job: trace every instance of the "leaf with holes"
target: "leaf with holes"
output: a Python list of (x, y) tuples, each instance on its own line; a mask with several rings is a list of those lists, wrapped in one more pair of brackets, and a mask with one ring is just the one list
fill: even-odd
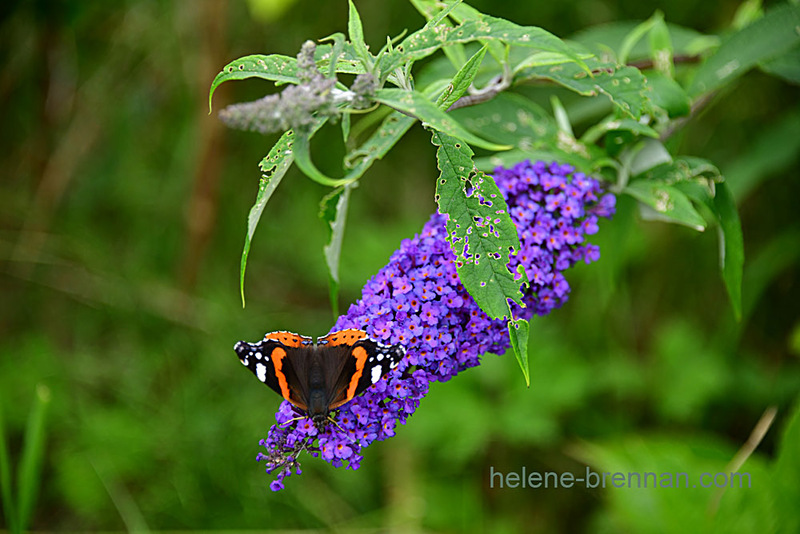
[(441, 48), (454, 44), (462, 44), (474, 41), (496, 42), (530, 47), (540, 50), (560, 54), (569, 60), (576, 62), (579, 68), (587, 69), (577, 53), (561, 39), (541, 28), (532, 26), (520, 26), (509, 21), (482, 14), (479, 18), (464, 21), (457, 26), (437, 25), (429, 25), (410, 35), (397, 45), (382, 65), (382, 72), (388, 73), (410, 61), (414, 61), (427, 57)]
[(436, 189), (436, 198), (439, 208), (439, 212), (448, 216), (447, 224), (448, 240), (456, 257), (456, 265), (461, 282), (483, 311), (493, 318), (509, 317), (509, 299), (522, 306), (522, 294), (520, 288), (528, 283), (523, 270), (513, 274), (507, 266), (510, 254), (514, 254), (520, 248), (517, 230), (509, 215), (507, 206), (499, 190), (491, 177), (475, 169), (472, 159), (473, 153), (469, 146), (457, 139), (441, 132), (433, 132), (432, 143), (437, 146), (437, 161), (440, 172)]
[(515, 74), (514, 83), (538, 79), (548, 79), (584, 96), (595, 96), (599, 94), (604, 94), (623, 112), (637, 120), (649, 110), (649, 102), (647, 96), (646, 80), (640, 71), (634, 67), (620, 66), (610, 63), (602, 63), (595, 60), (586, 60), (593, 72), (590, 76), (574, 63), (538, 66), (522, 69)]
[[(296, 58), (278, 54), (268, 55), (251, 55), (240, 58), (229, 63), (216, 76), (212, 83), (209, 94), (209, 113), (212, 108), (212, 101), (215, 90), (224, 82), (252, 78), (259, 78), (275, 82), (279, 84), (291, 83), (296, 84), (301, 83), (296, 75), (297, 67)], [(336, 72), (348, 74), (360, 74), (365, 71), (351, 44), (344, 42), (336, 63)], [(330, 59), (334, 48), (330, 45), (318, 45), (315, 52), (315, 58), (321, 71), (330, 65)]]
[(265, 206), (293, 161), (293, 153), (294, 131), (288, 130), (276, 143), (259, 164), (262, 174), (256, 200), (248, 215), (248, 227), (240, 267), (240, 289), (243, 307), (245, 304), (244, 283), (247, 260), (253, 236), (262, 214)]

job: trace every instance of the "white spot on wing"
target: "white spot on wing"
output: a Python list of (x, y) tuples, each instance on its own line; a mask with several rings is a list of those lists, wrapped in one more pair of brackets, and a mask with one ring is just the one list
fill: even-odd
[(266, 376), (266, 366), (261, 363), (257, 363), (256, 366), (256, 373), (258, 378), (261, 382), (265, 382)]
[(378, 361), (382, 361), (385, 355), (383, 353), (379, 353), (377, 357)]
[(261, 360), (262, 356), (262, 353), (260, 352), (255, 353), (256, 359)]
[(374, 366), (371, 371), (371, 380), (373, 384), (377, 382), (381, 377), (382, 373), (382, 367), (380, 366)]

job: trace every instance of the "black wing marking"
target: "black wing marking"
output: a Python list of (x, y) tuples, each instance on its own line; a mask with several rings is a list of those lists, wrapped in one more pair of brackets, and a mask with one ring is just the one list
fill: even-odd
[(306, 393), (306, 387), (302, 380), (299, 380), (295, 367), (296, 359), (304, 360), (308, 350), (298, 349), (285, 345), (279, 341), (266, 337), (262, 341), (255, 343), (240, 341), (233, 347), (241, 362), (263, 383), (303, 411), (307, 410)]
[(370, 338), (365, 338), (355, 343), (349, 350), (349, 356), (346, 360), (332, 390), (330, 409), (336, 408), (348, 402), (372, 385), (397, 365), (405, 354), (405, 349), (400, 345), (384, 345)]

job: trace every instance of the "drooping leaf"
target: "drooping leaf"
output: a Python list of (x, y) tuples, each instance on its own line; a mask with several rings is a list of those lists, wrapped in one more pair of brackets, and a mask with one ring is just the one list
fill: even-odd
[[(351, 44), (345, 41), (345, 37), (341, 32), (337, 32), (322, 40), (329, 41), (333, 41), (330, 56), (329, 64), (327, 70), (327, 77), (332, 79), (336, 77), (337, 68), (339, 59), (343, 54), (345, 46), (351, 47)], [(322, 69), (319, 70), (324, 73)]]
[(759, 63), (783, 54), (800, 43), (800, 34), (797, 30), (800, 25), (800, 5), (785, 3), (772, 9), (759, 19), (733, 34), (722, 43), (718, 50), (699, 67), (690, 86), (688, 92), (692, 97), (715, 90), (737, 78)]
[(323, 249), (329, 276), (329, 289), (333, 316), (338, 318), (339, 264), (350, 193), (357, 186), (357, 182), (353, 182), (336, 189), (324, 197), (321, 202), (319, 215), (326, 227), (328, 237)]
[(723, 278), (733, 309), (736, 319), (740, 321), (742, 314), (742, 296), (741, 291), (744, 260), (744, 249), (741, 225), (733, 195), (725, 183), (716, 184), (714, 202), (719, 217), (720, 263)]
[(290, 129), (280, 138), (259, 164), (262, 174), (256, 200), (249, 213), (246, 237), (240, 264), (240, 290), (243, 306), (245, 305), (244, 284), (247, 261), (253, 236), (259, 222), (265, 206), (293, 161), (293, 152), (294, 132)]
[(396, 89), (382, 89), (375, 92), (375, 100), (404, 113), (411, 115), (429, 125), (435, 129), (451, 136), (457, 137), (469, 143), (486, 149), (495, 151), (509, 149), (508, 145), (500, 145), (489, 142), (471, 133), (453, 118), (419, 92)]
[(314, 181), (322, 185), (330, 187), (339, 187), (357, 180), (360, 176), (353, 172), (349, 172), (344, 178), (333, 178), (326, 175), (319, 170), (311, 159), (310, 142), (313, 136), (313, 132), (299, 132), (296, 136), (294, 147), (294, 156), (296, 164), (305, 175)]
[(332, 178), (319, 171), (311, 159), (310, 150), (310, 141), (313, 131), (297, 136), (294, 146), (294, 155), (297, 165), (308, 177), (322, 185), (333, 187), (338, 187), (357, 181), (371, 166), (374, 162), (382, 158), (402, 137), (414, 123), (416, 119), (396, 111), (387, 116), (369, 139), (360, 146), (347, 154), (343, 163), (348, 172), (341, 178)]
[(530, 387), (530, 376), (528, 356), (529, 322), (523, 319), (517, 320), (509, 320), (507, 324), (512, 347), (525, 379), (527, 387)]
[(520, 249), (519, 241), (516, 229), (508, 213), (507, 205), (492, 178), (475, 169), (472, 159), (473, 153), (469, 146), (458, 139), (441, 132), (433, 132), (432, 143), (437, 146), (437, 160), (440, 175), (437, 181), (436, 198), (440, 213), (448, 215), (447, 227), (448, 240), (455, 255), (459, 278), (481, 309), (493, 318), (510, 317), (508, 299), (522, 305), (521, 285), (528, 284), (524, 272), (513, 273), (508, 269), (509, 255)]

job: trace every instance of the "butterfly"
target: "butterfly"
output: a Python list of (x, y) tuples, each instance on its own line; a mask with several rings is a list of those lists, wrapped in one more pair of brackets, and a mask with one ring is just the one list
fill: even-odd
[(319, 338), (314, 344), (312, 338), (284, 331), (270, 332), (258, 343), (239, 342), (233, 347), (240, 360), (257, 378), (295, 406), (299, 412), (311, 418), (318, 430), (323, 430), (329, 418), (329, 412), (347, 403), (377, 381), (398, 364), (405, 354), (405, 349), (400, 345), (385, 345), (369, 337), (364, 330), (348, 329), (335, 332)]

